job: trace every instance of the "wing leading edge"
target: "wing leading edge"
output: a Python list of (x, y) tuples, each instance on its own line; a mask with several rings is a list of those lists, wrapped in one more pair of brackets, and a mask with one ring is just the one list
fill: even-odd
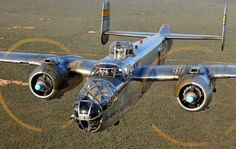
[(16, 52), (10, 52), (0, 51), (0, 62), (12, 63), (21, 64), (39, 65), (42, 65), (44, 59), (54, 57), (56, 57), (56, 55), (50, 54), (32, 53)]
[(164, 81), (178, 80), (182, 77), (189, 74), (198, 75), (205, 75), (209, 77), (211, 79), (217, 79), (232, 78), (236, 78), (236, 65), (174, 65), (170, 66), (154, 66), (138, 68), (134, 71), (133, 75), (133, 79), (147, 80), (151, 80)]
[(17, 64), (25, 64), (38, 66), (43, 65), (62, 65), (60, 66), (65, 67), (68, 69), (72, 72), (73, 72), (84, 75), (90, 75), (90, 73), (93, 67), (97, 62), (96, 60), (89, 60), (82, 57), (78, 56), (69, 55), (61, 56), (50, 54), (34, 53), (14, 52), (8, 52), (0, 51), (0, 62), (12, 63)]

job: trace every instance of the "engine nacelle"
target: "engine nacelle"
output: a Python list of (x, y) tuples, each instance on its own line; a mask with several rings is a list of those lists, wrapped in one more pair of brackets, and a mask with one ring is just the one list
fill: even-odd
[(77, 74), (69, 73), (62, 67), (57, 66), (59, 65), (47, 65), (45, 66), (40, 66), (35, 69), (31, 74), (29, 80), (29, 86), (31, 91), (36, 97), (47, 100), (58, 98), (60, 98), (67, 91), (71, 89), (77, 85), (82, 81), (82, 76)]
[(183, 108), (188, 111), (195, 112), (202, 110), (203, 110), (208, 106), (211, 101), (213, 92), (213, 86), (211, 82), (206, 76), (202, 75), (188, 75), (178, 80), (180, 81), (176, 84), (175, 91), (174, 95), (176, 96), (178, 101), (182, 108)]

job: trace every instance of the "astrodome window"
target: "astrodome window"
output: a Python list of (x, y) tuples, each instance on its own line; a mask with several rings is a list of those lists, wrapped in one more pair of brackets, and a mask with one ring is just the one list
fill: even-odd
[(110, 54), (112, 54), (114, 59), (124, 59), (130, 56), (136, 55), (135, 54), (135, 50), (134, 46), (132, 42), (124, 41), (116, 41), (112, 43), (111, 44), (109, 48), (110, 50)]

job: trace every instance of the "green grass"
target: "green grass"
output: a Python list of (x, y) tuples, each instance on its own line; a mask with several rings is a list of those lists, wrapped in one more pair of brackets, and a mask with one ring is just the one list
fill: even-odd
[[(217, 83), (217, 92), (214, 96), (209, 109), (198, 113), (190, 113), (182, 110), (173, 96), (174, 82), (157, 82), (132, 109), (125, 117), (126, 124), (122, 121), (120, 125), (104, 132), (93, 134), (88, 134), (81, 132), (74, 124), (65, 129), (60, 128), (69, 118), (72, 111), (74, 100), (81, 86), (69, 92), (61, 99), (47, 102), (39, 100), (32, 95), (27, 87), (22, 87), (11, 85), (5, 87), (1, 87), (1, 91), (9, 107), (16, 116), (25, 122), (41, 128), (45, 131), (41, 133), (36, 133), (21, 127), (9, 118), (0, 105), (0, 148), (181, 148), (181, 146), (175, 144), (162, 137), (152, 129), (151, 123), (158, 125), (161, 129), (172, 137), (178, 140), (188, 142), (206, 142), (210, 143), (204, 148), (234, 148), (236, 145), (236, 130), (232, 131), (229, 135), (225, 135), (225, 131), (234, 123), (236, 114), (235, 110), (236, 104), (235, 96), (236, 80), (219, 80)], [(37, 37), (45, 37), (54, 39), (62, 42), (70, 49), (72, 53), (84, 54), (87, 58), (101, 58), (107, 55), (109, 45), (101, 46), (99, 39), (99, 33), (95, 34), (87, 34), (91, 30), (99, 32), (100, 27), (101, 1), (87, 0), (43, 0), (39, 1), (31, 0), (2, 0), (0, 3), (0, 37), (5, 37), (0, 42), (0, 47), (7, 48), (15, 42), (26, 38)], [(161, 24), (169, 23), (173, 32), (186, 33), (221, 34), (222, 15), (224, 2), (221, 0), (180, 0), (176, 1), (166, 0), (131, 0), (127, 1), (123, 0), (111, 0), (112, 10), (112, 29), (117, 30), (142, 31), (158, 31)], [(236, 1), (230, 0), (229, 18), (227, 32), (226, 48), (224, 54), (220, 50), (220, 43), (212, 41), (195, 42), (185, 41), (176, 41), (173, 47), (194, 46), (199, 46), (212, 49), (209, 53), (192, 51), (178, 53), (169, 57), (181, 61), (167, 61), (167, 64), (200, 63), (213, 62), (227, 62), (236, 63), (235, 57), (236, 37), (235, 26), (236, 10)], [(34, 67), (19, 66), (8, 64), (0, 64), (0, 78), (5, 79), (20, 80), (27, 81), (29, 75), (32, 71)], [(46, 53), (50, 51), (61, 52), (59, 48), (43, 43), (32, 43), (19, 47), (18, 51), (33, 51)], [(34, 30), (14, 29), (13, 26), (34, 26)], [(134, 40), (129, 38), (125, 38), (111, 37), (111, 41), (116, 40)], [(40, 18), (47, 18), (48, 16), (52, 21), (40, 21)]]

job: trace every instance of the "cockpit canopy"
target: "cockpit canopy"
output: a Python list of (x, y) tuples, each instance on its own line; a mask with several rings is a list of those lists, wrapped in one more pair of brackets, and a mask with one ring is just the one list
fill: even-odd
[(92, 74), (90, 75), (96, 76), (94, 75), (104, 76), (116, 78), (122, 78), (123, 76), (123, 72), (121, 68), (120, 69), (117, 65), (111, 64), (107, 64), (108, 63), (104, 64), (99, 64), (95, 65), (92, 71)]
[(116, 41), (112, 43), (111, 44), (109, 50), (110, 48), (110, 54), (112, 54), (114, 59), (124, 59), (130, 56), (136, 55), (135, 54), (135, 49), (132, 42), (122, 41)]

